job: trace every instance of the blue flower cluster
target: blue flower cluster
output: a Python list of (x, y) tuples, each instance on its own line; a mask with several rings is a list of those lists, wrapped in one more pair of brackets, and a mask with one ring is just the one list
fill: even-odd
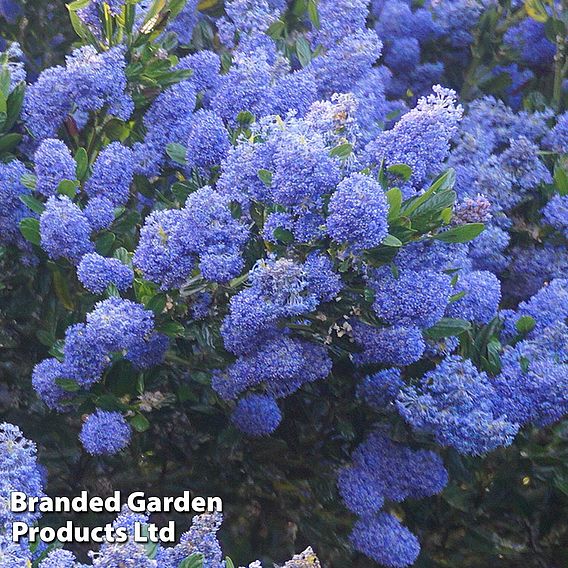
[(382, 509), (386, 500), (398, 503), (410, 498), (417, 499), (433, 495), (442, 491), (448, 481), (448, 475), (439, 456), (431, 451), (423, 450), (414, 450), (407, 446), (394, 442), (384, 431), (376, 430), (352, 453), (353, 464), (341, 470), (338, 480), (339, 491), (347, 507), (361, 518), (355, 525), (351, 537), (354, 547), (385, 566), (402, 567), (412, 565), (419, 554), (420, 546), (415, 536), (394, 517)]

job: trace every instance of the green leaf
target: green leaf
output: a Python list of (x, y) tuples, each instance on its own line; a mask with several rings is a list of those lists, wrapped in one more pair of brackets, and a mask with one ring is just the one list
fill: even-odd
[(86, 7), (90, 4), (91, 0), (75, 0), (67, 5), (67, 9), (70, 11), (77, 11), (82, 9)]
[(178, 568), (203, 568), (204, 559), (203, 554), (197, 553), (190, 556), (185, 559), (180, 563)]
[(241, 125), (246, 126), (244, 125), (249, 125), (255, 122), (255, 116), (249, 111), (241, 111), (237, 116), (237, 122)]
[(75, 155), (76, 167), (76, 174), (78, 180), (83, 180), (87, 174), (89, 163), (88, 157), (87, 153), (85, 149), (81, 147), (77, 151)]
[(129, 419), (130, 424), (137, 432), (142, 433), (146, 431), (150, 428), (150, 423), (144, 415), (137, 413)]
[(402, 164), (394, 164), (386, 168), (388, 172), (398, 177), (403, 179), (404, 181), (408, 181), (412, 174), (412, 168), (406, 164), (400, 163)]
[(337, 157), (341, 159), (345, 159), (349, 157), (353, 152), (353, 148), (352, 144), (348, 143), (344, 143), (335, 147), (330, 151), (329, 155), (332, 157)]
[(315, 28), (318, 29), (320, 28), (320, 20), (318, 8), (317, 4), (317, 0), (308, 0), (308, 4), (307, 9), (310, 20)]
[(70, 310), (74, 310), (74, 302), (69, 290), (69, 279), (65, 276), (58, 269), (53, 272), (53, 283), (57, 298), (66, 309)]
[(60, 194), (65, 195), (71, 199), (72, 199), (76, 196), (77, 190), (79, 183), (75, 180), (68, 180), (64, 179), (58, 184), (57, 191)]
[(557, 164), (554, 171), (554, 182), (557, 189), (560, 195), (564, 196), (568, 195), (568, 173), (558, 164)]
[(103, 256), (108, 256), (111, 251), (114, 244), (116, 238), (114, 234), (109, 232), (105, 232), (99, 236), (95, 244), (96, 251)]
[(176, 143), (171, 143), (166, 146), (166, 151), (169, 157), (175, 162), (181, 165), (186, 165), (187, 163), (186, 159), (187, 149), (180, 144)]
[(127, 411), (131, 409), (117, 398), (117, 397), (111, 394), (105, 394), (98, 397), (96, 401), (96, 406), (104, 410), (113, 411)]
[(113, 257), (121, 261), (124, 265), (128, 266), (132, 266), (132, 256), (130, 252), (126, 249), (124, 247), (120, 247), (114, 252)]
[(173, 321), (169, 321), (157, 327), (157, 331), (165, 334), (171, 337), (183, 336), (185, 332), (184, 326), (178, 322)]
[(21, 177), (20, 181), (27, 189), (34, 190), (36, 189), (36, 176), (32, 174), (25, 174)]
[(64, 391), (69, 392), (79, 392), (80, 388), (79, 384), (75, 381), (71, 379), (57, 378), (55, 381), (57, 385), (61, 387)]
[(232, 560), (228, 557), (226, 557), (225, 562), (226, 568), (235, 568), (235, 566)]
[(381, 244), (384, 246), (391, 247), (401, 247), (403, 244), (399, 239), (394, 236), (390, 234), (387, 235), (387, 236)]
[(7, 103), (6, 118), (4, 128), (6, 131), (11, 129), (16, 122), (20, 114), (23, 103), (26, 87), (25, 82), (20, 82), (8, 96)]
[(454, 243), (463, 243), (468, 242), (476, 238), (484, 229), (484, 223), (472, 223), (459, 226), (437, 234), (432, 237), (435, 239), (443, 242)]
[(530, 316), (521, 316), (517, 321), (515, 325), (517, 330), (520, 334), (525, 335), (529, 333), (534, 329), (536, 325), (536, 321)]
[(273, 232), (274, 237), (279, 241), (284, 244), (288, 245), (294, 242), (294, 237), (293, 233), (289, 230), (281, 227), (277, 227)]
[(19, 144), (22, 139), (22, 135), (15, 133), (10, 133), (0, 137), (0, 153), (11, 152)]
[(450, 168), (435, 180), (428, 190), (423, 194), (406, 201), (403, 205), (402, 209), (402, 213), (405, 217), (411, 215), (414, 211), (432, 197), (436, 192), (440, 191), (440, 192), (452, 189), (455, 182), (455, 171)]
[(40, 201), (34, 197), (30, 195), (21, 195), (19, 198), (30, 210), (36, 213), (41, 215), (45, 209), (45, 205)]
[(455, 294), (449, 297), (449, 303), (454, 303), (465, 297), (466, 293), (465, 291), (461, 291), (461, 292)]
[(462, 333), (471, 329), (471, 323), (462, 319), (446, 318), (442, 318), (436, 325), (428, 329), (424, 332), (427, 337), (431, 339), (441, 339), (447, 337), (459, 336)]
[(525, 0), (524, 4), (528, 15), (533, 19), (539, 22), (545, 22), (549, 18), (545, 4), (540, 0)]
[(165, 294), (157, 294), (151, 298), (145, 305), (146, 308), (152, 311), (157, 315), (163, 313), (165, 306), (166, 308), (167, 299)]
[(389, 205), (389, 214), (388, 216), (390, 220), (397, 218), (400, 214), (403, 198), (401, 190), (397, 188), (392, 188), (386, 193), (387, 201)]
[(34, 218), (29, 217), (21, 220), (19, 224), (20, 231), (26, 240), (35, 245), (40, 246), (41, 241), (40, 232), (40, 227), (39, 220)]
[(272, 180), (273, 174), (268, 170), (264, 169), (260, 169), (257, 174), (259, 178), (266, 186), (270, 186), (272, 184)]
[(304, 67), (308, 66), (312, 59), (312, 54), (311, 50), (310, 45), (306, 39), (301, 36), (296, 43), (296, 51), (300, 64)]

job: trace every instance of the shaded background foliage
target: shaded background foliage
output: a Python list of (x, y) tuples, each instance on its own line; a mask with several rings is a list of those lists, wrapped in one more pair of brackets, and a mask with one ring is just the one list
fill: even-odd
[[(103, 495), (113, 489), (137, 489), (167, 496), (190, 488), (193, 492), (222, 495), (227, 509), (222, 538), (232, 557), (241, 562), (254, 557), (280, 562), (308, 544), (317, 543), (320, 558), (331, 566), (368, 566), (368, 559), (354, 558), (346, 541), (352, 519), (338, 499), (334, 471), (325, 464), (344, 462), (372, 420), (355, 400), (355, 384), (347, 368), (336, 368), (332, 379), (324, 385), (308, 386), (285, 403), (283, 426), (270, 439), (249, 440), (227, 425), (226, 415), (211, 391), (206, 373), (187, 369), (182, 360), (168, 360), (161, 369), (145, 372), (145, 384), (167, 380), (181, 405), (166, 405), (154, 414), (150, 429), (137, 437), (127, 451), (103, 463), (81, 452), (76, 434), (81, 419), (49, 414), (30, 386), (32, 365), (46, 356), (53, 343), (74, 320), (73, 309), (82, 314), (91, 300), (80, 295), (78, 282), (54, 279), (52, 272), (43, 270), (39, 275), (16, 262), (10, 250), (0, 250), (0, 417), (23, 426), (28, 437), (39, 442), (40, 460), (49, 472), (48, 494), (72, 495), (83, 489)], [(442, 495), (426, 501), (406, 503), (400, 512), (422, 540), (423, 553), (417, 566), (442, 568), (448, 566), (560, 567), (568, 565), (568, 421), (546, 429), (524, 431), (510, 448), (498, 450), (486, 458), (466, 458), (449, 449), (444, 452), (451, 482)], [(64, 3), (21, 2), (9, 13), (0, 3), (0, 31), (4, 40), (18, 40), (25, 54), (31, 74), (61, 61), (75, 39)], [(505, 9), (501, 6), (487, 10), (477, 28), (468, 67), (449, 66), (449, 79), (467, 101), (483, 94), (503, 95), (511, 81), (490, 71), (503, 61), (502, 31), (495, 27), (495, 11)], [(535, 110), (559, 96), (550, 74), (543, 73), (531, 82), (525, 104)], [(212, 40), (208, 26), (202, 22), (194, 37), (196, 47), (209, 45)], [(215, 15), (223, 12), (221, 2), (201, 2), (201, 11)], [(127, 364), (112, 369), (116, 381), (128, 380), (132, 371)], [(188, 332), (206, 343), (207, 331), (197, 323)], [(101, 524), (100, 519), (81, 517), (80, 522)], [(287, 25), (299, 25), (292, 10)], [(52, 516), (42, 521), (51, 524), (63, 521)]]

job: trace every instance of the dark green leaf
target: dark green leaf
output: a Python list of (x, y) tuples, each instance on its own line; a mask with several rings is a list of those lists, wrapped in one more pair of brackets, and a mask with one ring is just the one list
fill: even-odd
[(104, 256), (108, 256), (111, 251), (114, 244), (116, 238), (114, 234), (109, 232), (107, 232), (100, 235), (95, 244), (96, 249), (98, 253)]
[(45, 209), (45, 205), (40, 201), (34, 197), (30, 195), (20, 195), (20, 200), (32, 211), (38, 214), (42, 214)]
[(352, 154), (353, 150), (353, 146), (349, 143), (345, 143), (335, 147), (330, 151), (329, 155), (332, 157), (337, 157), (341, 159), (346, 159)]
[(186, 160), (187, 149), (180, 144), (176, 143), (171, 143), (166, 146), (166, 151), (169, 157), (175, 162), (182, 165), (186, 165), (187, 161)]
[(401, 190), (397, 188), (392, 188), (386, 193), (387, 199), (389, 206), (389, 219), (393, 219), (397, 218), (400, 213), (403, 198)]
[(290, 244), (294, 242), (294, 236), (292, 232), (287, 229), (281, 227), (277, 227), (273, 232), (275, 238), (279, 241), (284, 244)]
[(394, 236), (390, 234), (384, 239), (385, 240), (381, 243), (383, 246), (392, 247), (401, 247), (403, 244), (399, 239)]
[(64, 391), (69, 392), (77, 392), (81, 389), (77, 382), (71, 379), (57, 378), (55, 381), (57, 385), (61, 387)]
[(260, 169), (257, 174), (259, 178), (265, 185), (270, 186), (272, 183), (272, 179), (273, 173), (268, 170), (264, 169)]
[(557, 164), (554, 171), (554, 182), (557, 189), (560, 195), (564, 196), (568, 195), (568, 173), (558, 164)]
[(83, 148), (79, 148), (75, 154), (76, 168), (76, 174), (78, 180), (83, 180), (87, 174), (89, 162), (88, 164), (88, 156), (86, 150)]
[(73, 199), (77, 193), (78, 183), (76, 180), (63, 180), (58, 184), (57, 191), (60, 194), (65, 195), (70, 198)]
[(296, 43), (296, 51), (300, 64), (304, 67), (310, 64), (312, 59), (312, 55), (310, 45), (306, 39), (301, 36)]
[(448, 337), (458, 336), (462, 333), (471, 329), (471, 324), (467, 320), (448, 318), (442, 318), (436, 325), (426, 330), (425, 335), (431, 339), (440, 339)]
[(137, 432), (141, 433), (147, 431), (150, 427), (150, 423), (144, 415), (137, 413), (129, 419), (130, 424)]
[(412, 169), (410, 166), (400, 163), (402, 164), (394, 164), (388, 167), (387, 168), (387, 172), (398, 177), (403, 179), (404, 181), (408, 181), (412, 174)]
[(22, 135), (15, 133), (10, 133), (0, 137), (0, 153), (7, 152), (11, 152), (19, 144), (22, 139)]
[(185, 332), (184, 326), (178, 322), (170, 321), (158, 326), (157, 331), (158, 331), (172, 337), (183, 336)]
[(185, 559), (180, 563), (178, 568), (202, 568), (203, 566), (204, 558), (202, 554), (197, 553), (190, 556)]
[(19, 224), (20, 230), (25, 239), (31, 243), (39, 246), (41, 241), (40, 234), (40, 229), (39, 220), (30, 217), (22, 219)]
[(36, 189), (36, 176), (32, 174), (24, 174), (21, 178), (21, 182), (23, 186), (29, 189), (34, 190)]
[(515, 325), (518, 332), (524, 335), (528, 334), (534, 329), (536, 325), (536, 321), (530, 316), (521, 316), (517, 321)]
[(459, 226), (437, 234), (433, 238), (442, 242), (455, 243), (463, 243), (468, 242), (476, 238), (484, 229), (484, 223), (472, 223)]

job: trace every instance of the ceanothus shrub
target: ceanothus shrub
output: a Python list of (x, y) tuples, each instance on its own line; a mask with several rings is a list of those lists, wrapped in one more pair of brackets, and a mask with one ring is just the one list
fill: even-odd
[[(355, 434), (333, 422), (322, 435), (302, 437), (318, 448), (341, 446), (321, 467), (337, 475), (337, 494), (356, 517), (349, 540), (355, 550), (386, 566), (410, 566), (420, 554), (419, 540), (395, 513), (408, 500), (426, 499), (443, 491), (450, 478), (442, 457), (481, 455), (512, 444), (521, 428), (553, 424), (568, 412), (566, 339), (567, 297), (566, 115), (559, 102), (564, 77), (555, 72), (548, 106), (528, 97), (521, 111), (517, 89), (460, 99), (452, 85), (471, 95), (471, 78), (482, 64), (471, 44), (499, 22), (507, 49), (488, 74), (543, 72), (550, 63), (550, 40), (541, 21), (510, 19), (517, 9), (452, 2), (417, 7), (405, 1), (303, 2), (225, 0), (223, 9), (202, 15), (197, 2), (143, 2), (93, 1), (68, 6), (81, 42), (60, 65), (45, 68), (26, 85), (13, 50), (2, 57), (1, 103), (5, 98), (10, 120), (1, 129), (0, 196), (0, 244), (34, 281), (48, 281), (58, 317), (43, 338), (45, 357), (35, 363), (31, 386), (49, 410), (63, 415), (92, 460), (104, 465), (106, 456), (136, 451), (136, 443), (164, 427), (158, 399), (184, 412), (184, 399), (200, 398), (200, 410), (218, 414), (226, 438), (245, 436), (267, 445), (309, 418), (295, 415), (294, 405), (306, 395), (326, 402), (332, 417), (338, 389), (361, 417)], [(226, 567), (215, 535), (222, 519), (201, 516), (175, 547), (159, 550), (155, 559), (133, 541), (123, 548), (104, 545), (92, 566), (107, 568), (126, 561), (140, 566), (176, 568), (192, 554), (202, 554), (205, 567)], [(41, 568), (80, 566), (71, 552), (52, 550), (37, 565)], [(24, 448), (16, 466), (34, 454), (9, 425), (4, 433)], [(14, 567), (32, 551), (0, 547)], [(285, 566), (320, 565), (309, 551)], [(34, 466), (26, 464), (30, 491), (41, 492)], [(472, 67), (459, 83), (452, 72), (456, 64)], [(184, 370), (189, 378), (182, 390), (171, 370)], [(539, 53), (527, 54), (526, 42), (537, 42)], [(435, 44), (452, 47), (451, 54), (440, 54)]]

